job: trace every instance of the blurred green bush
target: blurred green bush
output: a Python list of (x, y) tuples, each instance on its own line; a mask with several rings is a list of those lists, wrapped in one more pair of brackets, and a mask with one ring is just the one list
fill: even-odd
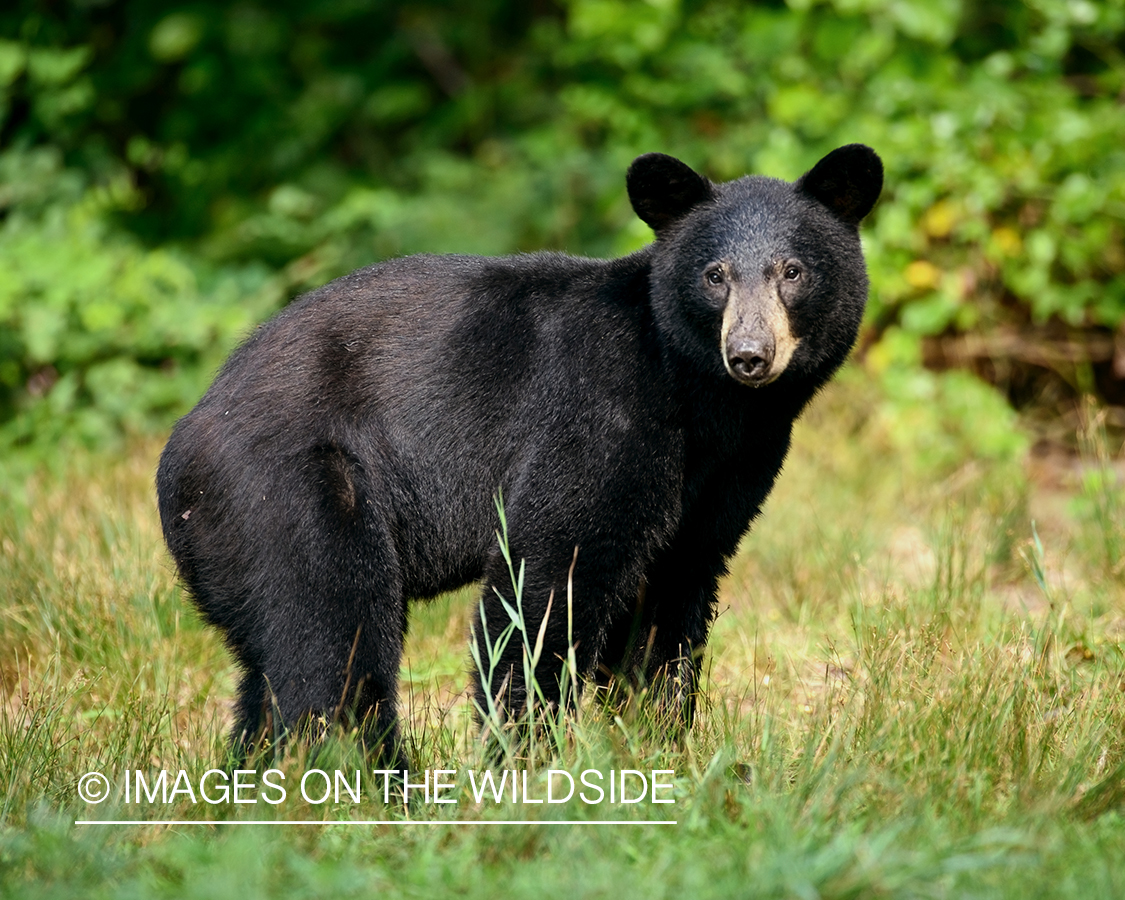
[[(550, 247), (598, 255), (626, 253), (651, 238), (627, 206), (622, 173), (635, 154), (659, 148), (721, 180), (752, 172), (794, 178), (835, 145), (858, 140), (875, 146), (887, 164), (886, 192), (865, 230), (873, 287), (866, 341), (870, 368), (897, 377), (925, 361), (966, 366), (1003, 383), (1013, 360), (1056, 372), (1076, 390), (1099, 389), (1109, 400), (1125, 401), (1125, 0), (842, 0), (747, 3), (742, 0), (469, 0), (403, 5), (379, 1), (57, 3), (16, 0), (0, 15), (0, 447), (39, 449), (67, 439), (102, 445), (125, 433), (166, 427), (191, 404), (237, 339), (293, 293), (380, 258), (414, 251), (499, 253)], [(1028, 400), (1027, 379), (1004, 383), (1015, 400)], [(911, 395), (906, 376), (892, 396)]]

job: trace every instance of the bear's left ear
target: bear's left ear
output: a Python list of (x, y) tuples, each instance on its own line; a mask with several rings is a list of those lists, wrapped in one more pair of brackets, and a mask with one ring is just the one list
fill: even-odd
[(857, 225), (872, 209), (881, 191), (883, 180), (883, 168), (880, 158), (871, 148), (861, 144), (849, 144), (829, 153), (795, 183), (796, 189), (823, 204), (839, 218), (852, 225)]
[(636, 158), (629, 168), (626, 178), (629, 198), (638, 216), (658, 233), (681, 218), (698, 205), (715, 197), (711, 182), (674, 157), (659, 153), (649, 153)]

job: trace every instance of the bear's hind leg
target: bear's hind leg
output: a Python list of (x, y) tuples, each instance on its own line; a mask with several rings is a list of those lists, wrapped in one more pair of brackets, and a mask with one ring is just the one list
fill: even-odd
[(275, 492), (276, 506), (264, 520), (271, 526), (255, 535), (258, 579), (246, 608), (253, 621), (247, 628), (242, 658), (255, 660), (262, 682), (256, 687), (244, 682), (243, 727), (254, 717), (251, 701), (268, 702), (275, 732), (300, 735), (316, 743), (342, 724), (348, 732), (355, 726), (366, 748), (393, 762), (401, 760), (396, 715), (397, 680), (402, 650), (405, 601), (396, 549), (379, 498), (355, 457), (336, 444), (302, 450), (286, 467), (301, 477)]
[(231, 748), (237, 762), (244, 763), (263, 735), (273, 736), (272, 717), (266, 715), (267, 686), (263, 673), (255, 668), (247, 667), (243, 672), (240, 678), (234, 721), (230, 737)]
[[(400, 754), (396, 715), (397, 683), (403, 637), (401, 630), (401, 595), (395, 588), (375, 590), (369, 584), (361, 591), (333, 594), (311, 588), (299, 591), (300, 596), (314, 598), (324, 612), (303, 622), (287, 615), (289, 628), (279, 627), (267, 640), (257, 696), (248, 685), (240, 705), (246, 722), (258, 721), (267, 702), (274, 733), (295, 734), (315, 742), (323, 739), (341, 724), (349, 732), (356, 727), (367, 750), (378, 751), (385, 760), (397, 761)], [(257, 712), (249, 707), (257, 699)]]

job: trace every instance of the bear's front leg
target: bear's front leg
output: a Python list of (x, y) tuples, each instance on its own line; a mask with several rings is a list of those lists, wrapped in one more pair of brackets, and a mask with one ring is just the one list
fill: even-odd
[[(556, 709), (563, 700), (564, 671), (572, 638), (568, 625), (567, 590), (569, 572), (555, 570), (552, 578), (547, 567), (524, 561), (524, 582), (518, 596), (506, 562), (501, 558), (490, 567), (473, 626), (474, 662), (478, 668), (475, 693), (478, 711), (486, 719), (501, 722), (526, 720), (529, 702), (533, 709)], [(590, 666), (589, 652), (596, 644), (596, 634), (600, 629), (583, 608), (577, 627), (584, 640), (575, 640), (575, 655), (580, 673)], [(574, 703), (578, 685), (567, 681), (567, 702)]]
[[(550, 559), (545, 548), (540, 555), (513, 553), (513, 565), (517, 574), (522, 560), (524, 568), (522, 589), (518, 601), (509, 565), (498, 552), (488, 568), (484, 590), (473, 627), (474, 659), (479, 668), (475, 694), (478, 711), (489, 724), (518, 723), (521, 728), (545, 712), (576, 703), (583, 679), (596, 670), (612, 622), (630, 608), (638, 577), (631, 568), (617, 563), (625, 559), (620, 547), (600, 548), (592, 535), (586, 535), (583, 547), (572, 548), (568, 559), (558, 553)], [(569, 669), (572, 650), (575, 670)]]
[(707, 569), (672, 565), (656, 565), (640, 584), (634, 609), (616, 622), (604, 649), (598, 672), (599, 683), (610, 688), (615, 681), (636, 696), (645, 695), (657, 719), (675, 729), (689, 728), (692, 724), (698, 691), (698, 673), (714, 613), (716, 580)]
[(600, 683), (610, 688), (615, 681), (636, 696), (644, 695), (658, 720), (678, 730), (692, 725), (699, 688), (699, 671), (708, 636), (715, 617), (718, 580), (726, 573), (726, 557), (720, 549), (737, 544), (737, 536), (717, 535), (713, 520), (705, 521), (693, 516), (672, 542), (650, 565), (638, 586), (635, 601), (627, 612), (614, 622), (601, 656), (598, 675)]

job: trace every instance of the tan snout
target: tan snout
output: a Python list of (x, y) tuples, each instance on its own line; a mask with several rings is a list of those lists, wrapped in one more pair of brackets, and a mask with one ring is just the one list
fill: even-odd
[(721, 333), (721, 349), (725, 368), (732, 378), (748, 386), (761, 387), (774, 381), (784, 372), (800, 342), (792, 333), (787, 312), (773, 285), (766, 284), (754, 289), (733, 290), (724, 311)]

